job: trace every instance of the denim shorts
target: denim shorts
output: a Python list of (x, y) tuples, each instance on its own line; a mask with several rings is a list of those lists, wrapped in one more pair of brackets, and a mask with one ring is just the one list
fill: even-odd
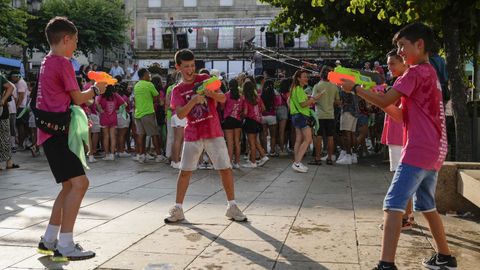
[(304, 128), (308, 127), (307, 122), (307, 117), (300, 113), (297, 113), (292, 115), (292, 123), (295, 128), (303, 129)]
[(431, 212), (436, 210), (435, 198), (435, 194), (438, 172), (428, 170), (402, 163), (398, 167), (395, 173), (388, 191), (385, 197), (383, 205), (383, 210), (399, 211), (404, 213), (409, 199), (413, 196), (413, 202), (415, 211), (424, 212)]

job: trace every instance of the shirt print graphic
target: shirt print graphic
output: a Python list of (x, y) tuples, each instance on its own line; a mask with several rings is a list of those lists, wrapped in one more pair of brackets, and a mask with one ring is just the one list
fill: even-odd
[[(189, 114), (189, 121), (191, 124), (195, 124), (206, 120), (213, 117), (209, 110), (208, 104), (209, 100), (208, 96), (207, 98), (207, 102), (202, 104), (196, 104), (192, 109)], [(196, 95), (191, 95), (193, 91), (188, 91), (190, 92), (185, 93), (185, 98), (187, 102), (191, 100)]]

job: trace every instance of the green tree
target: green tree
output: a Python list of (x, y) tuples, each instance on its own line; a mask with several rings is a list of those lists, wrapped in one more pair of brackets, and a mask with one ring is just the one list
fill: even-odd
[(93, 52), (97, 49), (110, 49), (117, 46), (122, 46), (127, 40), (125, 33), (130, 22), (127, 15), (125, 13), (123, 1), (119, 0), (49, 0), (44, 2), (40, 10), (35, 14), (36, 18), (29, 21), (28, 38), (29, 47), (44, 50), (48, 50), (48, 45), (44, 33), (44, 29), (49, 20), (56, 16), (64, 16), (74, 22), (79, 32), (78, 50), (87, 55)]
[(350, 40), (358, 39), (359, 43), (376, 46), (378, 51), (385, 53), (391, 46), (391, 37), (401, 27), (413, 21), (422, 21), (432, 26), (437, 33), (445, 49), (451, 89), (452, 104), (455, 122), (456, 134), (456, 160), (463, 161), (472, 161), (472, 138), (471, 119), (468, 114), (467, 107), (465, 78), (463, 70), (466, 55), (473, 55), (476, 47), (479, 43), (478, 33), (479, 18), (477, 14), (480, 7), (480, 0), (467, 0), (463, 1), (449, 0), (410, 0), (406, 1), (386, 0), (305, 0), (301, 1), (285, 0), (263, 0), (275, 6), (283, 8), (273, 23), (274, 28), (283, 28), (305, 32), (313, 30), (313, 33), (328, 35), (340, 35)]
[(27, 44), (26, 38), (27, 20), (32, 17), (24, 10), (22, 9), (13, 8), (11, 5), (12, 1), (8, 0), (0, 0), (0, 38), (2, 43), (10, 44), (25, 45)]

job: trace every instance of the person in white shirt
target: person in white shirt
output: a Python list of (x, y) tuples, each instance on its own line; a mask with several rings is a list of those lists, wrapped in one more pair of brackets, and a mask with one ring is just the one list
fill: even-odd
[(121, 76), (123, 79), (125, 75), (125, 73), (123, 69), (119, 64), (118, 59), (114, 64), (110, 70), (109, 74), (113, 76), (111, 77)]
[(24, 149), (24, 142), (27, 136), (28, 132), (28, 126), (29, 114), (24, 111), (28, 104), (29, 92), (28, 86), (24, 79), (23, 79), (18, 71), (13, 71), (10, 75), (11, 82), (15, 85), (15, 89), (13, 95), (15, 101), (16, 113), (16, 118), (15, 125), (18, 132), (18, 144), (21, 149)]

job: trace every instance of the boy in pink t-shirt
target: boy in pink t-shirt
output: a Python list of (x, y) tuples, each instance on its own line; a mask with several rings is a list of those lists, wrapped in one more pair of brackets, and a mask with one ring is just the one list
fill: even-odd
[(50, 48), (50, 52), (41, 63), (35, 114), (37, 122), (48, 123), (46, 127), (38, 127), (38, 145), (42, 144), (51, 170), (57, 182), (62, 184), (62, 189), (54, 202), (48, 226), (38, 245), (38, 253), (53, 255), (52, 260), (56, 261), (79, 260), (95, 257), (95, 252), (83, 250), (80, 245), (73, 243), (73, 229), (80, 205), (89, 185), (89, 181), (85, 174), (82, 164), (78, 157), (69, 149), (67, 132), (60, 134), (51, 131), (58, 128), (61, 124), (54, 118), (44, 116), (51, 112), (62, 113), (68, 113), (69, 107), (72, 102), (78, 105), (82, 104), (105, 91), (105, 83), (96, 84), (86, 91), (81, 92), (77, 83), (72, 65), (69, 60), (76, 49), (78, 39), (77, 30), (74, 24), (64, 17), (54, 17), (47, 25), (45, 31)]
[(182, 82), (175, 86), (172, 92), (170, 105), (180, 119), (187, 118), (187, 124), (184, 131), (185, 135), (177, 186), (176, 197), (176, 205), (170, 208), (168, 215), (164, 218), (165, 223), (173, 223), (178, 222), (184, 219), (183, 209), (182, 205), (189, 185), (189, 181), (194, 170), (196, 170), (199, 159), (205, 149), (212, 162), (215, 169), (219, 171), (227, 197), (228, 203), (228, 207), (226, 213), (227, 218), (237, 221), (246, 221), (247, 218), (238, 207), (235, 201), (233, 176), (231, 164), (216, 108), (218, 102), (225, 103), (225, 95), (219, 91), (210, 91), (206, 90), (203, 94), (195, 92), (196, 86), (209, 77), (208, 75), (200, 75), (195, 73), (195, 60), (194, 55), (189, 49), (181, 49), (175, 55), (175, 61), (177, 70), (182, 74)]
[[(406, 26), (396, 33), (393, 39), (394, 44), (398, 47), (398, 54), (404, 58), (406, 64), (410, 66), (404, 74), (398, 78), (395, 84), (384, 96), (368, 91), (348, 80), (344, 80), (342, 87), (344, 91), (355, 93), (369, 102), (380, 107), (396, 121), (403, 122), (404, 128), (404, 140), (400, 164), (396, 171), (384, 201), (384, 229), (383, 233), (381, 258), (378, 264), (374, 269), (397, 269), (394, 263), (396, 250), (402, 224), (402, 216), (409, 200), (413, 195), (415, 211), (421, 211), (429, 225), (430, 230), (436, 245), (436, 251), (431, 258), (423, 260), (422, 265), (430, 269), (457, 269), (457, 263), (455, 257), (451, 256), (442, 222), (435, 205), (435, 192), (438, 173), (445, 158), (447, 150), (447, 144), (441, 88), (435, 70), (429, 63), (429, 54), (433, 51), (435, 46), (434, 33), (429, 27), (421, 23), (414, 23)], [(403, 108), (399, 108), (394, 105), (400, 99)]]

